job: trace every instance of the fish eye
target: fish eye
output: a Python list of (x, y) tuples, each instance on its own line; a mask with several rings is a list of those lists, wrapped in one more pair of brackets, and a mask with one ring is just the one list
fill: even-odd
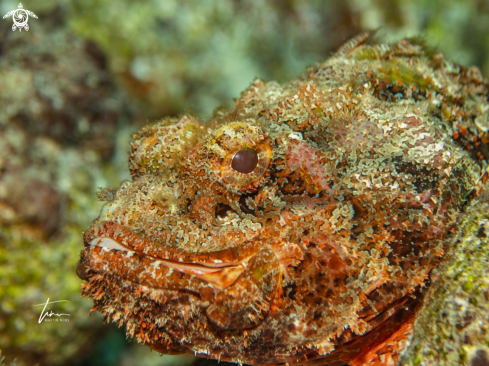
[(271, 176), (267, 172), (273, 153), (273, 142), (268, 138), (268, 133), (263, 131), (261, 127), (253, 125), (252, 123), (238, 122), (231, 122), (220, 127), (207, 139), (204, 146), (206, 150), (210, 152), (211, 164), (218, 181), (227, 188), (239, 194), (255, 190), (263, 184)]
[(222, 183), (228, 186), (242, 190), (246, 187), (255, 189), (249, 185), (260, 181), (264, 176), (269, 165), (272, 155), (272, 150), (268, 142), (263, 142), (255, 145), (253, 148), (247, 147), (243, 148), (230, 153), (226, 156), (216, 171)]
[(247, 174), (252, 172), (258, 164), (258, 155), (255, 149), (246, 148), (238, 151), (233, 157), (231, 167), (238, 172)]

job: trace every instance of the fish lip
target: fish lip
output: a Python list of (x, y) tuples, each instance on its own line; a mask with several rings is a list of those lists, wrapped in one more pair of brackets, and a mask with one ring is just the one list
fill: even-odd
[(177, 262), (163, 258), (150, 255), (138, 252), (129, 247), (123, 245), (109, 237), (96, 237), (89, 244), (89, 246), (97, 246), (111, 250), (115, 250), (131, 252), (142, 255), (155, 261), (158, 261), (167, 266), (174, 269), (185, 268), (192, 268), (196, 271), (208, 273), (216, 272), (229, 267), (235, 267), (249, 261), (249, 257), (240, 262), (231, 264), (223, 263), (219, 264), (213, 263), (204, 264), (189, 262)]
[[(202, 279), (215, 287), (221, 290), (230, 286), (237, 280), (246, 269), (251, 258), (246, 258), (239, 263), (230, 265), (208, 266), (201, 264), (182, 262), (177, 262), (156, 257), (146, 254), (135, 252), (111, 238), (105, 237), (96, 237), (90, 243), (91, 247), (99, 247), (103, 250), (125, 251), (142, 255), (151, 261), (151, 265), (155, 264), (158, 269), (160, 265), (173, 270)], [(86, 273), (88, 268), (86, 264), (80, 261), (77, 267), (77, 273), (80, 278), (84, 279), (89, 276)], [(96, 254), (94, 255), (100, 255), (100, 252)]]
[[(142, 237), (131, 230), (118, 223), (111, 221), (105, 221), (92, 225), (84, 234), (84, 244), (86, 248), (95, 245), (105, 247), (109, 249), (118, 249), (133, 252), (157, 260), (169, 261), (177, 263), (201, 265), (212, 268), (221, 268), (238, 265), (256, 255), (262, 248), (264, 239), (260, 237), (253, 238), (234, 247), (212, 252), (192, 252), (164, 245), (159, 246), (155, 248), (154, 243), (149, 239)], [(113, 242), (106, 241), (111, 239)]]
[[(99, 247), (105, 251), (123, 251), (136, 254), (145, 257), (157, 266), (161, 265), (173, 270), (202, 279), (218, 289), (223, 289), (231, 286), (248, 267), (248, 262), (262, 249), (263, 239), (258, 238), (242, 243), (238, 247), (230, 248), (215, 252), (199, 253), (185, 252), (178, 248), (167, 247), (159, 251), (154, 249), (154, 243), (147, 239), (141, 237), (119, 224), (112, 222), (105, 222), (95, 225), (85, 232), (85, 251), (88, 261), (78, 265), (91, 270), (90, 259), (91, 255), (99, 256), (101, 252), (93, 252), (92, 248)], [(230, 260), (224, 260), (220, 258), (227, 258)]]

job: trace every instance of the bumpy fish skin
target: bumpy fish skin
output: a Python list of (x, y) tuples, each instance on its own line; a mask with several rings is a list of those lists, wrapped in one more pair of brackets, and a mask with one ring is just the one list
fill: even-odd
[[(107, 320), (126, 327), (127, 335), (163, 353), (193, 352), (204, 357), (251, 364), (283, 364), (333, 365), (394, 364), (412, 331), (412, 324), (431, 272), (441, 260), (457, 219), (470, 197), (476, 194), (487, 164), (487, 84), (476, 68), (464, 69), (437, 56), (426, 57), (422, 46), (402, 41), (393, 45), (363, 45), (368, 36), (362, 35), (349, 42), (329, 60), (285, 85), (257, 80), (240, 96), (231, 112), (218, 112), (206, 123), (187, 115), (150, 125), (135, 136), (129, 164), (132, 178), (116, 191), (106, 190), (99, 195), (110, 200), (85, 235), (85, 245), (77, 271), (88, 283), (83, 285), (83, 295), (93, 298), (96, 309), (104, 314)], [(252, 159), (253, 171), (244, 174), (235, 159), (239, 152), (240, 159)]]

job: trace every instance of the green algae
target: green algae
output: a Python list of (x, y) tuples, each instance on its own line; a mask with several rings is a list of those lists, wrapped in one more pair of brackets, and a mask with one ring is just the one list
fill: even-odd
[(489, 210), (489, 195), (485, 193), (469, 207), (466, 213), (459, 222), (458, 232), (451, 244), (444, 264), (434, 272), (435, 280), (425, 299), (425, 304), (415, 324), (415, 333), (410, 346), (399, 363), (403, 365), (453, 365), (457, 364), (472, 365), (471, 361), (481, 349), (485, 353), (489, 344), (489, 325), (486, 318), (489, 313), (489, 276), (487, 271), (489, 254), (489, 222), (486, 215)]

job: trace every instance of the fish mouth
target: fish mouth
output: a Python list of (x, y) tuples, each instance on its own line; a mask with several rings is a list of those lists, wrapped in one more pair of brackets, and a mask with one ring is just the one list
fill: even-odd
[(236, 247), (228, 248), (220, 251), (203, 253), (192, 252), (156, 243), (135, 233), (123, 226), (113, 221), (105, 221), (94, 225), (87, 230), (84, 236), (85, 250), (77, 267), (77, 274), (81, 279), (88, 280), (90, 271), (97, 272), (110, 272), (135, 282), (141, 282), (152, 287), (162, 287), (167, 288), (171, 283), (171, 274), (175, 271), (202, 280), (219, 289), (224, 289), (232, 285), (247, 268), (250, 260), (259, 252), (263, 242), (261, 238), (256, 238), (243, 243)]

